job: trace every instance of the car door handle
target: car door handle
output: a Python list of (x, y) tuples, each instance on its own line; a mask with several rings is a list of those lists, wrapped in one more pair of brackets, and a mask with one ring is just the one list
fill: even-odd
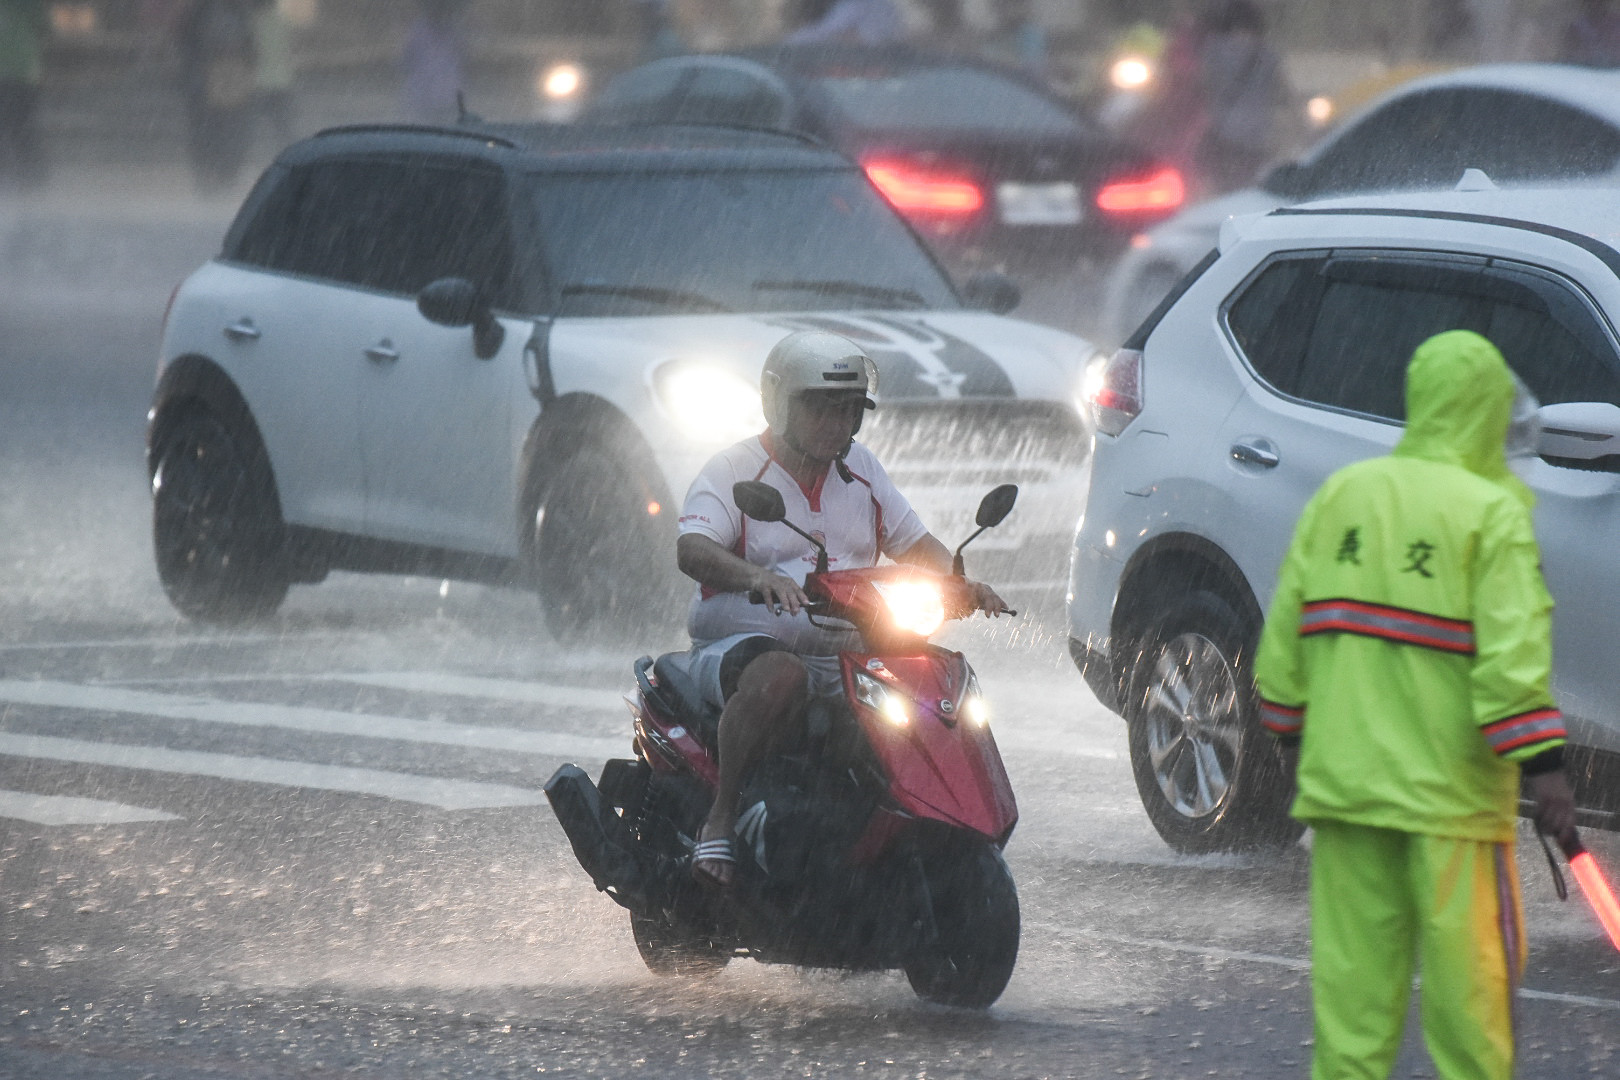
[(366, 356), (375, 363), (392, 363), (397, 361), (400, 355), (389, 339), (385, 338), (364, 350)]
[(1230, 455), (1234, 460), (1267, 468), (1276, 467), (1280, 462), (1280, 457), (1269, 440), (1257, 439), (1237, 442), (1230, 447)]
[(238, 342), (256, 340), (261, 337), (261, 332), (253, 322), (251, 318), (244, 317), (224, 327), (223, 334), (230, 340)]

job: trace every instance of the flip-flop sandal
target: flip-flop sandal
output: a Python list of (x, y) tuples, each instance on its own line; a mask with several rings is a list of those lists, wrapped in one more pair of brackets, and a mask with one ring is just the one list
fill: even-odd
[(702, 868), (704, 863), (724, 863), (735, 864), (736, 860), (731, 836), (699, 841), (692, 851), (692, 872), (694, 879), (701, 883), (721, 888), (729, 887), (729, 882), (723, 881), (710, 871)]

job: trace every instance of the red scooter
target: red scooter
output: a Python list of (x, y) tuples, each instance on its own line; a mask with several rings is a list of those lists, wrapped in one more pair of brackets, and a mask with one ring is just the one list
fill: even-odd
[[(982, 1008), (997, 1000), (1012, 974), (1020, 939), (1017, 890), (1001, 853), (1017, 821), (1017, 809), (974, 673), (964, 656), (928, 642), (946, 619), (972, 614), (973, 601), (962, 574), (962, 547), (1010, 513), (1018, 489), (1004, 484), (985, 497), (975, 518), (980, 529), (957, 549), (953, 577), (899, 565), (828, 572), (824, 547), (804, 585), (813, 618), (839, 620), (859, 630), (864, 647), (840, 655), (844, 694), (812, 701), (799, 743), (766, 759), (745, 783), (737, 829), (735, 882), (725, 891), (702, 887), (691, 879), (691, 852), (716, 790), (718, 717), (702, 705), (674, 654), (635, 662), (634, 759), (608, 761), (596, 786), (577, 765), (561, 766), (544, 789), (578, 859), (598, 887), (630, 911), (633, 936), (647, 967), (659, 974), (713, 974), (735, 956), (803, 966), (858, 970), (904, 969), (915, 992), (931, 1002)], [(738, 508), (755, 520), (787, 522), (780, 493), (762, 482), (743, 482), (733, 489)]]

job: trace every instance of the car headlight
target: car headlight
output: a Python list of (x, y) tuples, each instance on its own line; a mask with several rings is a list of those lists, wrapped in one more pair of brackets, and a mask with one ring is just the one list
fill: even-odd
[(579, 65), (567, 62), (553, 64), (539, 72), (536, 81), (536, 94), (540, 99), (555, 101), (574, 98), (580, 93), (585, 81), (585, 72)]
[(854, 688), (856, 701), (873, 710), (897, 727), (906, 726), (910, 720), (910, 709), (904, 697), (889, 688), (876, 678), (857, 670), (854, 674)]
[(923, 581), (879, 582), (873, 583), (886, 605), (893, 623), (898, 629), (924, 637), (931, 636), (944, 622), (944, 604), (941, 592), (937, 585)]
[(702, 362), (675, 362), (661, 368), (655, 373), (654, 384), (660, 404), (682, 433), (693, 441), (710, 444), (730, 444), (760, 433), (765, 427), (758, 387), (725, 368)]

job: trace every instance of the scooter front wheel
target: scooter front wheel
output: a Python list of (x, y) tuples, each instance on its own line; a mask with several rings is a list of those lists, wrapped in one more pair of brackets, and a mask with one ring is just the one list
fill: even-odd
[(928, 863), (925, 868), (938, 939), (920, 947), (903, 965), (911, 986), (920, 997), (933, 1003), (972, 1008), (987, 1008), (1003, 993), (1015, 966), (1020, 938), (1020, 913), (1016, 885), (999, 849), (987, 841), (979, 841), (956, 848)]
[(639, 953), (648, 970), (659, 976), (708, 978), (716, 975), (730, 962), (731, 950), (705, 937), (684, 932), (661, 919), (631, 912), (632, 933)]

